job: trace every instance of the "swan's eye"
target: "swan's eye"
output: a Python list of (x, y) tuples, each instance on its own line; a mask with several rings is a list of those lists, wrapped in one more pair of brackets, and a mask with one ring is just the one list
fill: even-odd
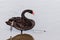
[(28, 12), (32, 14), (33, 12), (34, 11), (30, 11)]

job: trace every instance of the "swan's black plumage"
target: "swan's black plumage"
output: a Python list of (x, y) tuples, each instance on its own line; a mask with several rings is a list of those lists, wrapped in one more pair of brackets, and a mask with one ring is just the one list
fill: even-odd
[(25, 15), (26, 12), (33, 14), (33, 11), (28, 9), (26, 10), (24, 10), (21, 15), (21, 17), (14, 17), (10, 18), (7, 22), (6, 20), (6, 24), (11, 26), (12, 21), (14, 21), (12, 26), (17, 29), (20, 30), (29, 30), (33, 28), (35, 24), (35, 21), (31, 19), (26, 18)]

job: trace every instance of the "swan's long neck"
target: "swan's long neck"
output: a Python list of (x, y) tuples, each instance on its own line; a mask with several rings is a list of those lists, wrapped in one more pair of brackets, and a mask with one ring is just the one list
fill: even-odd
[(28, 11), (23, 11), (21, 15), (22, 18), (26, 18), (27, 19), (25, 16), (25, 13)]

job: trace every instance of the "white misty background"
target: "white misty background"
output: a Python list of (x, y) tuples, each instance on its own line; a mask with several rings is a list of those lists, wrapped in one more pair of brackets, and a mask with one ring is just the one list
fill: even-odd
[[(6, 21), (10, 18), (13, 17), (17, 16), (16, 17), (21, 15), (22, 11), (26, 9), (32, 9), (35, 13), (35, 15), (34, 16), (30, 14), (26, 14), (26, 18), (27, 17), (31, 19), (35, 20), (36, 24), (34, 28), (30, 31), (24, 31), (24, 33), (32, 35), (35, 40), (60, 40), (60, 0), (0, 0), (0, 40), (5, 40), (9, 38), (11, 34), (13, 36), (14, 36), (20, 33), (21, 32), (13, 28), (12, 34), (10, 31), (10, 26), (6, 25), (5, 22)], [(37, 32), (41, 30), (46, 30), (45, 34), (44, 32)]]

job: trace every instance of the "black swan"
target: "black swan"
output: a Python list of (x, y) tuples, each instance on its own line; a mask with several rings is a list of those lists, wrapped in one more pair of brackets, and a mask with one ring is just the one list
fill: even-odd
[(29, 19), (25, 17), (25, 13), (27, 12), (31, 14), (33, 14), (33, 11), (29, 9), (25, 10), (24, 10), (21, 15), (21, 17), (14, 17), (10, 18), (7, 22), (6, 20), (6, 24), (11, 26), (17, 29), (22, 31), (22, 30), (26, 31), (24, 30), (29, 30), (33, 28), (35, 24), (35, 21), (31, 19)]

